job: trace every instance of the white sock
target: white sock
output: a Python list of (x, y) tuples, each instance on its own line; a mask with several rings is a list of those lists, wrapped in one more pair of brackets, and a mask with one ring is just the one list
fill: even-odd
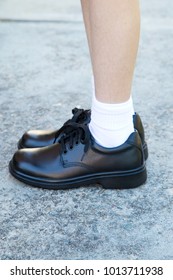
[(111, 148), (116, 147), (124, 143), (128, 138), (131, 133), (134, 132), (133, 118), (134, 110), (131, 96), (127, 102), (115, 104), (111, 104), (103, 103), (97, 100), (96, 99), (95, 94), (93, 94), (92, 106), (91, 111), (91, 121), (89, 127), (91, 133), (97, 143), (104, 147)]

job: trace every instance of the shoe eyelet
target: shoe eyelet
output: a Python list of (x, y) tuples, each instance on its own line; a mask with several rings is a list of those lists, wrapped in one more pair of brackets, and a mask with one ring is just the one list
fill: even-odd
[(67, 154), (67, 151), (65, 149), (64, 154)]
[(73, 146), (70, 146), (70, 150), (74, 149), (73, 148)]

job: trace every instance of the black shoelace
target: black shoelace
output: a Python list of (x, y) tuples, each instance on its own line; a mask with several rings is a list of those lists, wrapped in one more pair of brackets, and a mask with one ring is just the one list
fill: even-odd
[(71, 128), (68, 126), (72, 123), (81, 123), (87, 120), (87, 118), (89, 123), (89, 116), (88, 112), (91, 110), (87, 110), (75, 108), (72, 110), (73, 117), (64, 123), (64, 125), (59, 129), (55, 135), (55, 138), (54, 143), (56, 143), (58, 137), (62, 134), (64, 135), (70, 131), (71, 131)]
[[(84, 124), (75, 123), (73, 122), (69, 122), (66, 126), (66, 134), (61, 137), (59, 141), (60, 145), (61, 143), (61, 148), (63, 153), (67, 153), (68, 149), (72, 150), (74, 146), (79, 144), (80, 143), (85, 144), (85, 148), (84, 151), (85, 153), (88, 149), (89, 142), (90, 136), (90, 132), (88, 126)], [(67, 131), (68, 129), (68, 133)]]

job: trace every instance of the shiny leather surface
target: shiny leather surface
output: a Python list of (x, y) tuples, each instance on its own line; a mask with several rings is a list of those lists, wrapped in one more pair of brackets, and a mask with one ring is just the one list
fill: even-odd
[(55, 139), (55, 134), (56, 136), (57, 131), (53, 130), (31, 130), (27, 132), (22, 136), (22, 137), (19, 142), (19, 148), (30, 148), (39, 147), (43, 147), (47, 146), (52, 145)]
[(142, 145), (144, 145), (145, 141), (145, 134), (144, 129), (141, 118), (140, 118), (139, 114), (135, 113), (133, 116), (133, 119), (134, 127), (138, 132), (141, 139)]
[(57, 143), (50, 146), (41, 148), (25, 149), (19, 150), (15, 153), (11, 163), (13, 170), (21, 176), (29, 176), (36, 179), (42, 179), (46, 178), (50, 180), (66, 180), (85, 175), (97, 174), (107, 172), (122, 172), (137, 169), (144, 165), (144, 158), (141, 140), (138, 132), (134, 132), (129, 137), (127, 141), (122, 145), (116, 148), (109, 149), (102, 147), (95, 143), (91, 136), (88, 144), (80, 142), (71, 149), (67, 144), (67, 153), (63, 152), (61, 144)]
[[(58, 132), (58, 130), (30, 130), (25, 133), (19, 141), (18, 146), (18, 148), (28, 148), (43, 147), (48, 146), (53, 144), (55, 140), (55, 136)], [(146, 143), (145, 142), (145, 139), (144, 130), (141, 119), (139, 115), (140, 114), (135, 113), (133, 117), (134, 125), (134, 127), (138, 132), (141, 138), (142, 144)], [(89, 123), (90, 119), (90, 110), (86, 110), (87, 112), (88, 118), (83, 122), (88, 123)], [(56, 143), (57, 143), (62, 135), (58, 135), (60, 136), (56, 139)]]
[(21, 139), (20, 139), (18, 143), (18, 147), (19, 149), (24, 148), (32, 148), (43, 147), (51, 145), (59, 142), (59, 140), (64, 133), (63, 126), (64, 128), (66, 124), (71, 121), (78, 123), (87, 124), (90, 122), (91, 111), (89, 110), (80, 109), (74, 108), (72, 111), (73, 115), (72, 119), (67, 121), (62, 127), (58, 130), (32, 130), (25, 132)]

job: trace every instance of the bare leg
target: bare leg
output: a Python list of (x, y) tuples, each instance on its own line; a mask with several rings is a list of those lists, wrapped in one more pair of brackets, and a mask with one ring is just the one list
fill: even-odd
[(90, 52), (90, 56), (91, 54), (91, 32), (90, 27), (91, 29), (90, 22), (89, 6), (89, 1), (87, 0), (81, 0), (81, 4), (82, 8), (83, 16), (85, 27), (88, 43), (89, 48)]
[(90, 31), (90, 42), (92, 50), (91, 54), (92, 58), (94, 76), (96, 91), (96, 96), (99, 101), (107, 103), (119, 103), (127, 101), (130, 96), (132, 80), (139, 40), (140, 26), (140, 22), (139, 1), (137, 0), (88, 0), (89, 5)]

